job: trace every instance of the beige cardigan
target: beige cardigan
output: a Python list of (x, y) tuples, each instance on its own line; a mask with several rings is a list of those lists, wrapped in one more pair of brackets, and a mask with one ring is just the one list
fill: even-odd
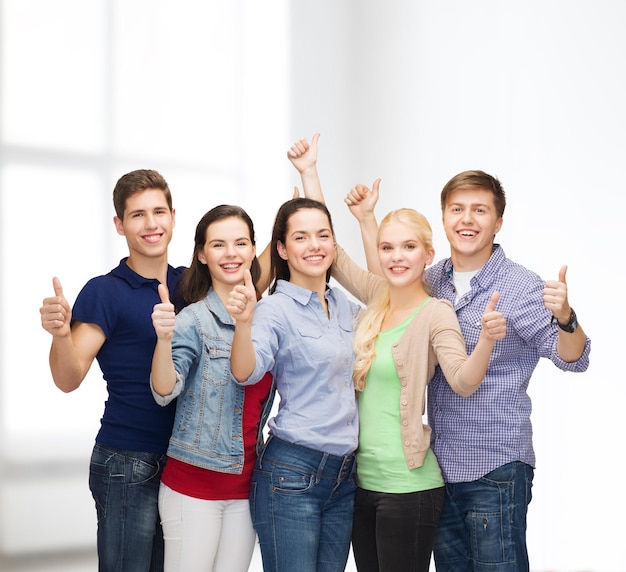
[[(453, 391), (464, 397), (471, 395), (478, 387), (464, 384), (459, 371), (468, 358), (464, 341), (455, 311), (449, 301), (432, 298), (415, 316), (400, 339), (392, 348), (396, 369), (401, 383), (400, 406), (401, 431), (404, 453), (408, 468), (413, 469), (422, 465), (430, 444), (431, 428), (421, 422), (425, 410), (425, 388), (433, 376), (435, 367), (439, 364)], [(386, 285), (385, 279), (360, 268), (338, 245), (332, 275), (341, 285), (365, 305), (382, 293)]]

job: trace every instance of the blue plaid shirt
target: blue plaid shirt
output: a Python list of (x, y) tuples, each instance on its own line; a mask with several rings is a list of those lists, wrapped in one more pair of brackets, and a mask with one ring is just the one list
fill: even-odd
[(549, 358), (559, 369), (581, 373), (587, 369), (589, 363), (590, 341), (587, 337), (584, 353), (576, 362), (566, 363), (557, 354), (558, 325), (551, 322), (551, 312), (545, 308), (543, 300), (544, 281), (528, 269), (507, 259), (502, 248), (496, 244), (491, 257), (471, 281), (471, 290), (457, 302), (451, 259), (442, 260), (426, 272), (433, 296), (451, 301), (455, 307), (469, 353), (473, 350), (479, 338), (482, 314), (494, 291), (501, 292), (497, 308), (507, 320), (507, 336), (496, 342), (486, 375), (479, 389), (469, 397), (461, 397), (454, 393), (438, 367), (428, 389), (428, 418), (432, 431), (432, 447), (437, 457), (446, 481), (451, 483), (472, 481), (509, 462), (521, 461), (535, 467), (535, 456), (532, 443), (531, 402), (527, 389), (531, 376), (541, 357)]

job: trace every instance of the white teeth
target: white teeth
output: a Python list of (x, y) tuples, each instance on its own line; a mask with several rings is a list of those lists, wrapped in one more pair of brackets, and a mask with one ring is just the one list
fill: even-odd
[(221, 266), (225, 269), (235, 269), (239, 267), (241, 265), (233, 263), (231, 264), (225, 264)]

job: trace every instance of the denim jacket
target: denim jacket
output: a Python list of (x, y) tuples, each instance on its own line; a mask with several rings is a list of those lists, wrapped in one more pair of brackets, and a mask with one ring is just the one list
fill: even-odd
[[(212, 287), (205, 298), (184, 308), (176, 317), (175, 329), (172, 341), (172, 354), (176, 377), (175, 387), (170, 395), (162, 396), (152, 390), (155, 399), (162, 407), (178, 397), (174, 426), (167, 453), (171, 457), (196, 466), (222, 472), (238, 474), (242, 472), (244, 459), (244, 448), (242, 424), (245, 389), (232, 378), (230, 371), (230, 354), (234, 332), (234, 322)], [(263, 408), (257, 443), (257, 453), (263, 442), (262, 429), (270, 413), (274, 395), (274, 383)]]

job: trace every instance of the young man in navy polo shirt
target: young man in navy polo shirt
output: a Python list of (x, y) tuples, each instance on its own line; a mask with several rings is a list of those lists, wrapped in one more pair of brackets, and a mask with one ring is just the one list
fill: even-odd
[(49, 360), (54, 383), (64, 392), (72, 392), (80, 386), (95, 358), (98, 362), (107, 385), (108, 396), (90, 463), (89, 486), (95, 501), (98, 519), (97, 545), (100, 571), (163, 571), (163, 542), (157, 504), (160, 479), (175, 412), (175, 402), (164, 408), (155, 402), (150, 389), (150, 369), (156, 338), (151, 318), (153, 308), (160, 300), (157, 288), (159, 283), (167, 284), (169, 292), (175, 293), (178, 280), (184, 269), (168, 266), (168, 249), (175, 223), (175, 213), (168, 184), (158, 172), (151, 170), (137, 170), (121, 176), (113, 192), (115, 228), (126, 240), (130, 254), (108, 274), (91, 279), (79, 293), (73, 308), (69, 306), (58, 278), (53, 279), (54, 296), (45, 299), (41, 311), (42, 327), (53, 336)]

